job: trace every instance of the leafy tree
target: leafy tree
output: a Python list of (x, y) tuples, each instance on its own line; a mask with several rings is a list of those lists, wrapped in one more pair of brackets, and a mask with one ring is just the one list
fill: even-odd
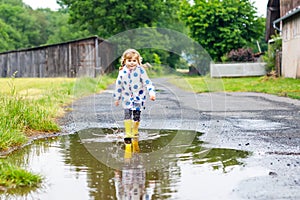
[(15, 6), (25, 6), (25, 5), (22, 0), (0, 0), (0, 4), (7, 4)]
[(36, 23), (36, 18), (32, 10), (28, 8), (20, 6), (19, 5), (13, 6), (9, 4), (0, 4), (0, 19), (2, 19), (4, 23), (14, 28), (18, 33), (22, 35), (22, 40), (16, 42), (19, 42), (17, 43), (16, 44), (16, 48), (36, 46), (44, 42), (40, 36), (40, 30), (43, 28), (39, 25), (41, 24)]
[(65, 10), (53, 11), (47, 8), (48, 9), (37, 9), (35, 15), (38, 16), (37, 19), (38, 24), (40, 24), (45, 28), (41, 30), (41, 37), (45, 38), (45, 40), (44, 44), (50, 44), (68, 41), (92, 35), (87, 31), (81, 31), (75, 26), (77, 25), (70, 24), (68, 23), (69, 17), (68, 13), (65, 12)]
[(181, 0), (168, 0), (163, 3), (164, 9), (162, 9), (158, 17), (157, 21), (153, 24), (152, 25), (153, 27), (166, 28), (178, 31), (184, 33), (188, 34), (188, 30), (183, 21), (179, 18), (180, 6)]
[(108, 0), (110, 1), (102, 0), (59, 0), (58, 2), (67, 6), (70, 16), (70, 22), (74, 24), (77, 23), (83, 31), (85, 28), (94, 34), (98, 34), (102, 37), (107, 37), (126, 30), (136, 28), (147, 25), (147, 26), (151, 26), (159, 14), (160, 9), (159, 8), (161, 3), (157, 3), (155, 0), (143, 1), (139, 0), (135, 1), (125, 0)]
[(21, 34), (17, 33), (19, 32), (14, 29), (14, 28), (9, 25), (8, 25), (0, 19), (0, 52), (7, 51), (5, 50), (10, 50), (15, 49), (18, 45), (18, 41), (19, 43), (22, 39)]
[[(23, 3), (22, 0), (0, 0), (0, 23), (1, 29), (0, 33), (1, 43), (0, 51), (38, 46), (48, 44), (52, 44), (80, 38), (92, 35), (98, 35), (103, 38), (107, 38), (121, 32), (141, 27), (161, 27), (174, 29), (181, 32), (186, 31), (184, 23), (180, 22), (178, 13), (181, 0), (176, 0), (156, 1), (152, 0), (148, 1), (112, 0), (57, 0), (61, 7), (60, 11), (52, 11), (49, 9), (40, 9), (34, 10), (29, 6)], [(144, 60), (153, 64), (158, 58), (164, 64), (168, 63), (174, 68), (179, 61), (179, 56), (171, 52), (165, 52), (159, 48), (159, 41), (164, 40), (163, 45), (167, 45), (168, 38), (162, 38), (164, 34), (151, 32), (151, 37), (157, 38), (156, 46), (160, 49), (142, 49)], [(147, 41), (141, 41), (147, 45)]]
[(137, 0), (133, 1), (129, 0), (58, 0), (59, 5), (67, 7), (70, 17), (70, 22), (79, 25), (80, 28), (89, 30), (93, 34), (97, 34), (104, 38), (131, 29), (145, 27), (151, 27), (159, 25), (164, 27), (178, 22), (179, 20), (176, 12), (178, 11), (180, 0), (171, 0), (163, 1), (147, 0), (149, 1)]
[[(104, 38), (108, 38), (121, 32), (133, 29), (147, 27), (156, 27), (171, 28), (180, 31), (184, 31), (184, 24), (180, 21), (178, 13), (181, 0), (172, 0), (160, 1), (150, 0), (146, 1), (140, 0), (108, 0), (58, 0), (58, 2), (62, 7), (66, 7), (70, 15), (70, 22), (77, 25), (80, 30), (87, 30), (91, 33)], [(172, 67), (175, 67), (175, 63), (179, 61), (179, 56), (175, 56), (170, 53), (166, 54), (159, 51), (147, 50), (149, 51), (143, 50), (144, 58), (149, 62), (154, 62), (154, 53), (159, 55), (161, 62), (165, 61), (170, 63)], [(131, 39), (129, 34), (129, 40)]]
[(258, 17), (257, 20), (257, 24), (260, 24), (256, 27), (261, 28), (260, 32), (261, 32), (258, 39), (257, 38), (257, 42), (256, 41), (254, 42), (252, 41), (247, 44), (247, 46), (253, 49), (253, 52), (259, 52), (259, 49), (257, 44), (258, 41), (260, 48), (261, 52), (267, 52), (268, 50), (268, 44), (265, 40), (265, 35), (266, 25), (265, 27), (266, 22), (266, 18), (262, 17)]
[(70, 24), (68, 22), (69, 16), (66, 10), (52, 11), (49, 9), (40, 9), (34, 10), (28, 6), (23, 3), (22, 0), (0, 0), (0, 45), (1, 43), (0, 50), (1, 52), (15, 49), (33, 47), (53, 43), (57, 43), (92, 35), (86, 31), (81, 31), (76, 28), (76, 25)]
[(241, 48), (247, 46), (247, 44), (255, 42), (263, 34), (263, 29), (264, 25), (260, 22), (258, 17), (256, 17), (256, 9), (249, 0), (195, 0), (193, 6), (188, 0), (184, 0), (181, 5), (181, 17), (188, 27), (189, 27), (191, 36), (204, 47), (215, 61), (220, 61), (222, 56), (231, 50)]

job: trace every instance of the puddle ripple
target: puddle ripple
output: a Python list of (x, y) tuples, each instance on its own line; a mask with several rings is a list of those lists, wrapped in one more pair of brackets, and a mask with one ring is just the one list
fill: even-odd
[[(202, 146), (203, 142), (198, 139), (202, 134), (190, 131), (182, 131), (180, 138), (177, 130), (141, 130), (139, 142), (140, 153), (125, 154), (122, 138), (122, 133), (116, 133), (109, 129), (94, 129), (84, 130), (75, 134), (37, 141), (20, 151), (13, 154), (7, 158), (13, 163), (33, 172), (38, 173), (45, 177), (42, 187), (30, 192), (25, 188), (18, 191), (13, 195), (9, 194), (1, 194), (0, 199), (70, 199), (77, 200), (93, 199), (97, 200), (110, 199), (161, 199), (197, 199), (201, 198), (212, 199), (228, 199), (232, 190), (243, 178), (247, 178), (252, 172), (246, 173), (241, 160), (249, 156), (248, 152), (230, 149), (207, 149)], [(152, 153), (164, 148), (169, 147), (160, 158), (160, 165), (150, 171), (147, 165)], [(104, 164), (94, 155), (97, 151), (99, 156), (108, 155), (118, 161), (119, 168), (110, 167)], [(185, 142), (170, 144), (177, 137)], [(187, 138), (194, 133), (193, 140), (189, 143)]]

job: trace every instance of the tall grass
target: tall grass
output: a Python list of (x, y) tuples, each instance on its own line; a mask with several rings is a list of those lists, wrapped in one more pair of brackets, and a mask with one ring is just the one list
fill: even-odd
[(48, 111), (43, 107), (39, 105), (37, 101), (25, 99), (16, 95), (14, 96), (7, 96), (5, 95), (0, 97), (0, 104), (2, 105), (0, 111), (1, 118), (0, 127), (0, 151), (5, 149), (11, 146), (15, 146), (24, 143), (27, 139), (24, 133), (32, 131), (47, 131), (45, 132), (54, 131), (59, 131), (59, 127), (51, 118)]
[[(265, 77), (267, 76), (259, 77), (230, 78), (213, 79), (206, 77), (191, 77), (185, 76), (181, 79), (177, 79), (173, 78), (170, 81), (175, 84), (184, 89), (188, 89), (194, 92), (198, 93), (214, 91), (224, 92), (256, 92), (272, 94), (279, 96), (283, 96), (292, 98), (296, 99), (300, 99), (300, 79), (283, 78)], [(215, 84), (219, 87), (215, 90), (209, 88)], [(190, 87), (186, 86), (189, 85)]]
[[(82, 78), (78, 79), (66, 78), (4, 78), (0, 79), (0, 110), (0, 153), (14, 147), (20, 146), (27, 142), (28, 138), (32, 133), (47, 132), (55, 132), (60, 130), (59, 126), (56, 122), (56, 118), (62, 116), (64, 112), (63, 106), (70, 103), (75, 99), (97, 92), (105, 88), (114, 81), (114, 77), (108, 76), (103, 76), (100, 78)], [(4, 159), (0, 161), (0, 191), (2, 187), (8, 189), (24, 186), (35, 186), (42, 181), (42, 176), (33, 174), (13, 165), (9, 164), (8, 160)]]
[(78, 79), (64, 78), (47, 78), (43, 79), (25, 78), (0, 79), (0, 84), (7, 86), (0, 89), (0, 114), (1, 118), (0, 123), (0, 151), (3, 151), (15, 146), (23, 145), (27, 140), (27, 136), (33, 132), (56, 132), (60, 130), (60, 128), (56, 122), (55, 118), (62, 116), (64, 112), (63, 106), (70, 103), (77, 98), (97, 92), (105, 88), (109, 84), (113, 82), (114, 78), (109, 76), (103, 76), (100, 78), (82, 78)]
[(37, 174), (33, 174), (22, 169), (16, 166), (12, 165), (5, 161), (0, 160), (0, 186), (5, 187), (3, 188), (10, 189), (20, 187), (33, 187), (38, 186), (38, 184), (42, 182), (42, 178), (41, 176)]
[(0, 113), (1, 117), (0, 126), (0, 151), (6, 150), (13, 146), (18, 146), (23, 144), (27, 141), (26, 132), (35, 131), (47, 131), (45, 132), (54, 131), (58, 131), (59, 129), (58, 125), (54, 123), (49, 112), (35, 99), (26, 98), (26, 96), (22, 96), (17, 93), (13, 84), (10, 94), (2, 94), (0, 98), (0, 106), (1, 104)]

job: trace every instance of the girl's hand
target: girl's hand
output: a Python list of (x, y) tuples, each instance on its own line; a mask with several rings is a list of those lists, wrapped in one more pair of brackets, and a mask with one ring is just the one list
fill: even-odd
[(156, 97), (155, 95), (151, 95), (150, 98), (150, 100), (155, 101)]
[(119, 106), (119, 101), (117, 101), (119, 100), (115, 101), (115, 106)]

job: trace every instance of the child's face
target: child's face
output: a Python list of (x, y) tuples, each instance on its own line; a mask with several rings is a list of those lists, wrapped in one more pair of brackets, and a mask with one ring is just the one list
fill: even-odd
[(128, 69), (129, 68), (131, 70), (136, 68), (138, 64), (138, 59), (135, 55), (135, 57), (127, 58), (125, 61), (125, 63)]

